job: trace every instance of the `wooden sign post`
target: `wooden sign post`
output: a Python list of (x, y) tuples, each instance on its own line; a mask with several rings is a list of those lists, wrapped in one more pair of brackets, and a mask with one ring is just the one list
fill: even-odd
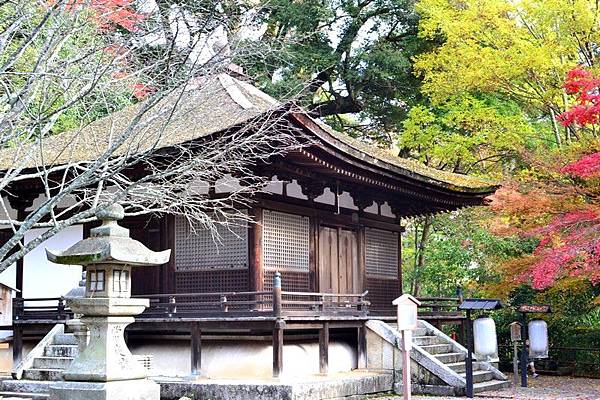
[(518, 370), (518, 342), (521, 341), (522, 333), (522, 327), (521, 323), (515, 321), (508, 325), (510, 326), (511, 339), (513, 346), (513, 382), (515, 386), (518, 384), (518, 379), (519, 375)]
[(410, 354), (412, 347), (412, 331), (416, 329), (418, 325), (417, 314), (417, 308), (421, 303), (415, 298), (408, 294), (404, 294), (391, 303), (397, 307), (397, 319), (398, 329), (402, 334), (402, 366), (403, 400), (411, 400), (410, 358)]

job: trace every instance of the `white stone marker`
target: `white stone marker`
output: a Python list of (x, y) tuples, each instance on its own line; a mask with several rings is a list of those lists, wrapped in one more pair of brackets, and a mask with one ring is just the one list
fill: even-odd
[(90, 238), (82, 240), (63, 252), (46, 250), (48, 259), (58, 264), (81, 265), (86, 267), (86, 285), (84, 297), (67, 299), (67, 303), (74, 313), (82, 314), (81, 321), (90, 331), (89, 344), (64, 373), (65, 382), (58, 382), (50, 388), (50, 400), (160, 400), (160, 386), (147, 378), (144, 368), (133, 357), (126, 345), (123, 334), (126, 326), (135, 321), (133, 316), (142, 313), (149, 304), (149, 299), (131, 299), (131, 267), (162, 265), (169, 261), (170, 250), (155, 252), (129, 237), (129, 231), (116, 223), (124, 216), (123, 208), (117, 203), (97, 212), (96, 216), (102, 221), (102, 225), (91, 230)]
[(412, 347), (412, 331), (416, 329), (418, 325), (417, 314), (417, 308), (421, 303), (415, 298), (408, 294), (404, 294), (396, 299), (391, 303), (397, 306), (397, 319), (398, 329), (402, 334), (402, 349), (403, 393), (403, 400), (411, 400), (410, 360), (410, 354)]

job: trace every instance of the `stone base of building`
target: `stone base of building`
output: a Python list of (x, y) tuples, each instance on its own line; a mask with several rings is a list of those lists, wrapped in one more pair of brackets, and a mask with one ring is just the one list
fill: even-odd
[(147, 379), (140, 379), (138, 380), (132, 380), (105, 382), (72, 382), (66, 381), (62, 382), (58, 382), (50, 387), (50, 400), (160, 400), (160, 386), (156, 383)]

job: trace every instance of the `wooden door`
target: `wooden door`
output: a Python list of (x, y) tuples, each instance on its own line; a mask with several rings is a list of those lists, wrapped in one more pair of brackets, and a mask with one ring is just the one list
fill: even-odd
[(357, 293), (361, 292), (361, 278), (359, 273), (358, 246), (357, 235), (355, 231), (346, 229), (322, 226), (319, 233), (319, 291), (329, 293)]

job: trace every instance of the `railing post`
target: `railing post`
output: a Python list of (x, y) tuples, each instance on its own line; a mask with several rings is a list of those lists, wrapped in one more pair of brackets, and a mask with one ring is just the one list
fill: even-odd
[(24, 319), (24, 302), (23, 298), (17, 297), (16, 297), (12, 299), (13, 303), (13, 320), (19, 320)]
[(280, 318), (282, 313), (282, 288), (281, 275), (279, 272), (275, 272), (273, 280), (273, 312), (275, 317)]
[(169, 296), (168, 303), (169, 303), (168, 307), (168, 311), (169, 317), (173, 316), (171, 315), (177, 313), (176, 303), (176, 299), (175, 296)]
[[(13, 365), (16, 366), (21, 362), (22, 358), (23, 342), (23, 338), (21, 325), (13, 323), (13, 342), (12, 346), (13, 354)], [(13, 321), (24, 319), (24, 301), (22, 297), (17, 297), (12, 299), (13, 303)]]
[(221, 310), (224, 312), (228, 312), (228, 307), (227, 298), (225, 295), (221, 295), (220, 301), (221, 303)]
[(63, 297), (60, 297), (58, 300), (57, 313), (57, 319), (60, 320), (66, 319), (65, 312), (65, 302)]
[(273, 365), (272, 373), (274, 378), (278, 378), (283, 371), (283, 358), (284, 334), (285, 322), (282, 317), (282, 296), (281, 273), (276, 272), (273, 279), (273, 313), (276, 318), (275, 325), (273, 330), (272, 339)]

